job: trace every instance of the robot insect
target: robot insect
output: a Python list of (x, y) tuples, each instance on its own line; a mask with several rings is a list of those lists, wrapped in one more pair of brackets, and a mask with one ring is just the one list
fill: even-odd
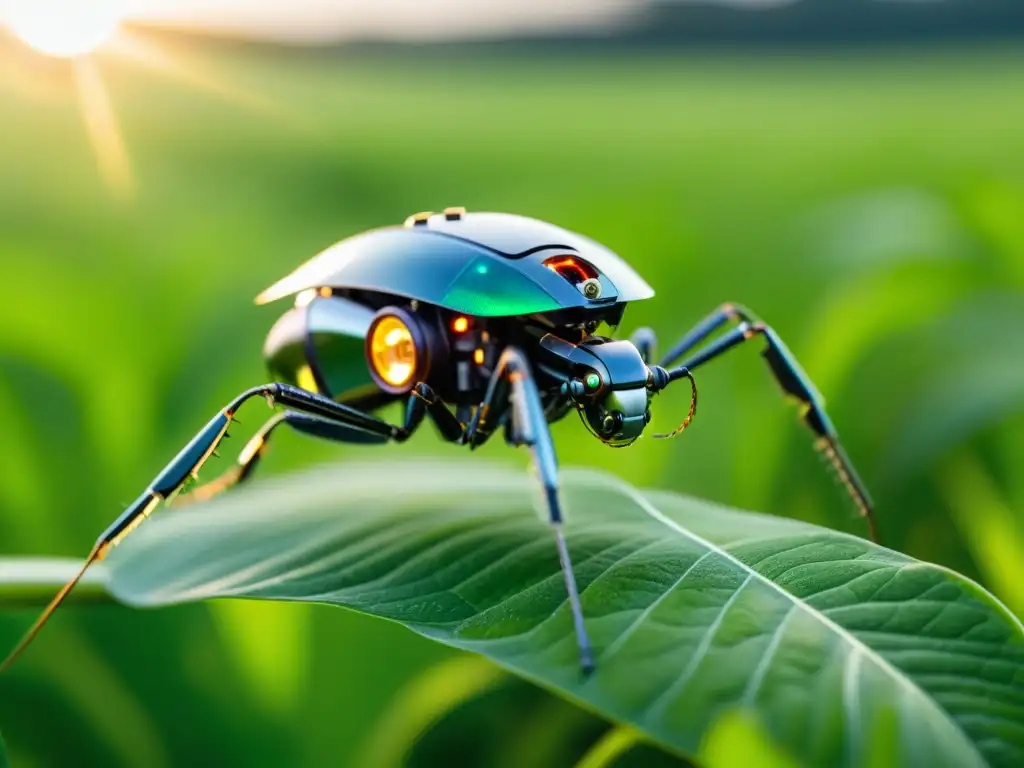
[[(295, 303), (270, 330), (264, 352), (274, 382), (246, 390), (218, 413), (99, 538), (79, 573), (57, 595), (1, 666), (2, 671), (21, 653), (92, 563), (100, 560), (164, 501), (172, 500), (218, 447), (241, 404), (257, 396), (282, 407), (246, 445), (234, 467), (217, 479), (181, 496), (178, 501), (206, 499), (251, 477), (273, 432), (282, 425), (319, 438), (346, 443), (383, 443), (407, 440), (428, 416), (445, 441), (477, 448), (501, 427), (509, 445), (528, 445), (540, 481), (562, 568), (584, 672), (595, 668), (563, 527), (556, 456), (548, 425), (575, 410), (592, 434), (608, 446), (625, 447), (640, 437), (650, 420), (652, 397), (677, 380), (688, 379), (692, 396), (689, 414), (677, 430), (661, 437), (674, 437), (688, 425), (696, 408), (696, 389), (691, 371), (746, 341), (759, 338), (766, 343), (762, 353), (784, 393), (800, 402), (802, 417), (877, 538), (870, 498), (843, 449), (813, 385), (775, 332), (737, 304), (725, 304), (703, 319), (655, 363), (655, 333), (639, 329), (628, 342), (595, 334), (601, 323), (618, 327), (628, 303), (650, 298), (655, 292), (625, 261), (592, 240), (539, 220), (501, 213), (466, 213), (462, 207), (410, 216), (403, 225), (372, 230), (335, 244), (259, 295), (257, 304), (295, 295)], [(382, 406), (401, 399), (406, 401), (404, 424), (394, 426), (371, 413)], [(702, 346), (716, 331), (734, 322), (734, 327)]]

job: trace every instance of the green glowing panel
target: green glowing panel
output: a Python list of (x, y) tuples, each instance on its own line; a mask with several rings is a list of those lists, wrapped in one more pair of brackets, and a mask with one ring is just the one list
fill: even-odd
[(559, 302), (526, 276), (515, 269), (493, 258), (481, 256), (471, 261), (459, 274), (448, 288), (440, 304), (448, 308), (468, 315), (483, 316), (512, 316), (551, 311), (561, 308)]

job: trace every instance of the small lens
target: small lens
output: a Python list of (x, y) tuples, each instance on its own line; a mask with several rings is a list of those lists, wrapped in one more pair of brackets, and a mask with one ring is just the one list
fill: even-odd
[(416, 348), (410, 329), (396, 316), (388, 315), (381, 318), (373, 328), (370, 344), (370, 359), (376, 373), (390, 386), (401, 387), (410, 382), (415, 372), (416, 364)]

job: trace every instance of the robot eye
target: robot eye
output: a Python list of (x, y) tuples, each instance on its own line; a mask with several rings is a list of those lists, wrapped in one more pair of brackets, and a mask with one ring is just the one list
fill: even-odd
[(427, 375), (431, 358), (429, 338), (423, 324), (416, 315), (399, 307), (383, 307), (373, 318), (366, 336), (366, 356), (370, 374), (381, 389), (391, 394), (401, 394), (409, 391), (416, 382)]
[(549, 269), (555, 272), (574, 285), (578, 285), (589, 279), (598, 279), (598, 272), (592, 265), (573, 255), (561, 255), (548, 258), (542, 263)]
[(589, 300), (595, 300), (601, 297), (602, 291), (602, 286), (596, 269), (586, 262), (574, 256), (568, 255), (550, 257), (544, 262), (545, 266), (558, 274), (573, 285)]
[(375, 323), (369, 336), (370, 342), (370, 360), (374, 370), (389, 386), (400, 389), (411, 381), (416, 370), (417, 356), (416, 345), (409, 327), (397, 316), (384, 316)]
[(597, 277), (597, 272), (590, 264), (574, 256), (568, 255), (549, 257), (543, 265), (560, 275), (567, 280), (575, 284), (582, 282), (587, 279)]

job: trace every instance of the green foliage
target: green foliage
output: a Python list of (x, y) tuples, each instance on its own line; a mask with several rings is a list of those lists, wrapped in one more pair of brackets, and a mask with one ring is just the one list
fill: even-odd
[(606, 768), (619, 762), (621, 757), (633, 751), (641, 742), (640, 736), (634, 729), (626, 727), (613, 728), (599, 741), (592, 748), (576, 765), (576, 768)]
[[(499, 681), (474, 697), (447, 711), (440, 710), (433, 726), (410, 747), (404, 764), (410, 768), (430, 768), (448, 763), (454, 755), (460, 755), (466, 764), (504, 768), (520, 766), (572, 766), (588, 754), (613, 726), (596, 715), (526, 681), (504, 673)], [(478, 664), (496, 667), (482, 657), (463, 655)], [(360, 764), (373, 766), (379, 764), (368, 760)], [(655, 749), (656, 754), (667, 755), (663, 751)], [(404, 692), (397, 698), (404, 699)]]
[(457, 656), (430, 669), (404, 688), (402, 694), (393, 702), (385, 716), (379, 720), (356, 760), (356, 764), (389, 768), (401, 768), (423, 735), (447, 714), (492, 689), (501, 679), (501, 672), (492, 665), (481, 659), (469, 656)]
[[(1019, 611), (1024, 529), (1024, 416), (1020, 399), (1020, 320), (1012, 305), (1023, 289), (1024, 105), (1024, 61), (1018, 51), (942, 50), (820, 57), (738, 55), (432, 58), (425, 49), (412, 56), (318, 58), (267, 49), (219, 53), (196, 43), (145, 40), (170, 67), (157, 71), (113, 56), (99, 62), (135, 177), (135, 193), (122, 199), (105, 187), (86, 136), (70, 67), (27, 58), (0, 69), (0, 263), (8, 289), (0, 306), (0, 525), (5, 554), (85, 555), (95, 538), (218, 407), (265, 374), (258, 358), (264, 334), (284, 307), (253, 308), (250, 298), (321, 248), (347, 235), (445, 205), (525, 212), (584, 232), (620, 251), (658, 291), (656, 297), (630, 308), (620, 335), (651, 324), (666, 345), (719, 301), (741, 300), (774, 325), (820, 387), (843, 439), (879, 504), (880, 525), (888, 546), (976, 577)], [(18, 759), (34, 765), (185, 765), (212, 760), (239, 765), (349, 765), (405, 685), (454, 654), (387, 622), (322, 606), (249, 601), (219, 601), (150, 612), (71, 604), (0, 686), (0, 725)], [(844, 506), (751, 348), (700, 371), (701, 411), (691, 430), (674, 443), (642, 440), (628, 451), (608, 451), (568, 421), (554, 430), (562, 463), (605, 468), (634, 485), (664, 488), (860, 533), (860, 523)], [(516, 756), (532, 739), (555, 767), (576, 759), (605, 731), (583, 722), (579, 744), (543, 751), (559, 732), (513, 696), (501, 714), (537, 735), (513, 741), (502, 753)], [(367, 455), (284, 434), (264, 464), (268, 475), (327, 459)], [(500, 766), (500, 755), (474, 750), (458, 730), (438, 748), (454, 764)], [(425, 431), (407, 446), (374, 449), (388, 459), (449, 451)], [(35, 615), (30, 609), (0, 614), (0, 647), (10, 647)], [(675, 427), (687, 399), (666, 391), (656, 405), (653, 428)], [(546, 699), (536, 705), (561, 727), (581, 711)], [(497, 444), (483, 449), (489, 458), (522, 466), (526, 458)], [(247, 438), (262, 416), (254, 404), (235, 436)], [(450, 453), (471, 472), (476, 458)]]
[[(897, 764), (1012, 766), (1024, 759), (1024, 627), (995, 599), (963, 577), (851, 536), (784, 519), (729, 510), (664, 492), (638, 493), (600, 473), (566, 472), (565, 499), (573, 517), (569, 538), (600, 671), (583, 679), (551, 534), (531, 513), (531, 485), (521, 473), (479, 466), (469, 477), (453, 464), (391, 462), (326, 468), (153, 521), (109, 558), (111, 593), (129, 605), (149, 607), (217, 597), (246, 597), (331, 603), (387, 618), (442, 643), (483, 654), (500, 665), (643, 733), (645, 737), (682, 754), (697, 755), (725, 707), (745, 707), (803, 764), (871, 765), (876, 754), (894, 755)], [(490, 679), (475, 672), (463, 683), (452, 673), (453, 701)], [(609, 753), (625, 752), (623, 733), (607, 742)]]
[[(760, 768), (795, 768), (796, 763), (770, 740), (756, 720), (740, 711), (722, 713), (710, 729), (700, 751), (700, 759), (704, 768), (732, 768), (736, 766), (756, 766)], [(874, 766), (898, 763), (894, 754), (885, 752), (883, 746), (862, 763)]]

